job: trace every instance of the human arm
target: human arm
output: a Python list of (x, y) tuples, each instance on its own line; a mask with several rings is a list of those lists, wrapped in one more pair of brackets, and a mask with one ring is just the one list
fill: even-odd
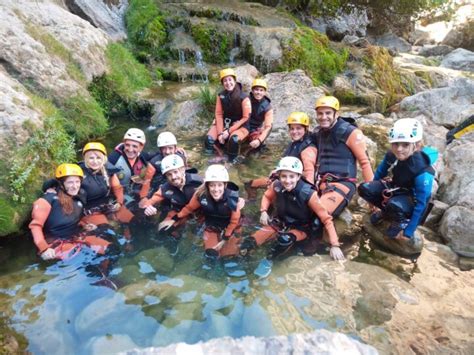
[(224, 128), (224, 116), (223, 118), (224, 113), (221, 101), (219, 97), (219, 96), (216, 97), (215, 112), (215, 121), (217, 133), (219, 135), (223, 132)]
[(140, 199), (146, 198), (148, 194), (151, 186), (151, 182), (156, 172), (156, 170), (152, 163), (148, 163), (147, 166), (145, 173), (145, 178), (144, 176), (142, 187), (139, 195)]
[(354, 129), (347, 139), (346, 144), (352, 152), (357, 160), (362, 171), (362, 175), (365, 182), (369, 182), (373, 180), (374, 176), (368, 155), (366, 146), (365, 137), (362, 132), (358, 129)]
[(262, 197), (260, 210), (261, 214), (260, 219), (260, 223), (264, 225), (268, 225), (270, 219), (267, 211), (270, 207), (276, 198), (276, 193), (274, 189), (274, 181), (267, 189), (263, 195)]
[(412, 215), (408, 224), (404, 231), (404, 236), (411, 238), (413, 237), (416, 229), (420, 222), (424, 212), (427, 206), (427, 202), (429, 201), (431, 194), (434, 177), (433, 175), (427, 172), (423, 173), (415, 178), (414, 191), (416, 202)]
[(235, 121), (229, 129), (229, 136), (234, 132), (240, 128), (242, 126), (249, 120), (251, 112), (251, 103), (249, 98), (248, 97), (243, 100), (242, 101), (241, 106), (242, 104), (242, 118), (237, 121)]
[(225, 230), (224, 237), (223, 235), (224, 240), (228, 240), (232, 235), (235, 230), (238, 226), (239, 222), (241, 218), (241, 210), (245, 203), (244, 203), (242, 198), (239, 198), (239, 202), (235, 211), (232, 211), (229, 223), (226, 228)]
[(44, 252), (49, 248), (49, 244), (46, 242), (43, 230), (44, 225), (50, 213), (51, 209), (51, 206), (45, 199), (41, 198), (34, 202), (32, 212), (32, 219), (29, 225), (33, 238), (34, 243), (36, 246), (40, 255)]
[(306, 181), (312, 184), (314, 184), (315, 173), (315, 169), (317, 157), (317, 151), (316, 147), (312, 146), (309, 146), (302, 151), (300, 157), (301, 155), (301, 160), (303, 164), (303, 172), (302, 174)]

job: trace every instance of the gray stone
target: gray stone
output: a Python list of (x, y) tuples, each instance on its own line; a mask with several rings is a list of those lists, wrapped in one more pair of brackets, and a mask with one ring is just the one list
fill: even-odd
[(443, 215), (450, 206), (448, 204), (438, 200), (432, 200), (433, 206), (430, 212), (425, 221), (424, 226), (425, 226), (432, 229), (437, 230), (439, 223), (440, 222)]
[(441, 221), (440, 230), (443, 237), (451, 248), (459, 255), (467, 257), (474, 258), (474, 235), (473, 231), (474, 221), (474, 210), (472, 209), (460, 206), (453, 206), (446, 211)]
[(425, 248), (430, 251), (433, 252), (445, 261), (457, 266), (461, 258), (448, 246), (435, 242), (426, 242), (425, 244)]
[(474, 52), (462, 48), (458, 48), (451, 52), (446, 56), (445, 56), (440, 65), (443, 67), (454, 69), (467, 71), (474, 72)]
[(378, 351), (370, 345), (366, 345), (341, 333), (332, 332), (325, 330), (318, 330), (305, 334), (294, 334), (287, 336), (275, 336), (263, 338), (257, 338), (252, 336), (248, 336), (237, 339), (229, 337), (219, 338), (191, 345), (184, 343), (175, 344), (160, 348), (137, 349), (125, 353), (130, 355), (139, 354), (216, 354), (221, 353), (225, 348), (225, 353), (234, 354), (299, 354), (314, 353), (337, 354), (344, 353), (365, 354), (369, 355), (378, 354)]
[(372, 42), (376, 45), (388, 48), (395, 52), (409, 52), (411, 49), (411, 44), (404, 39), (399, 37), (392, 33), (386, 33), (371, 39)]
[(435, 56), (443, 56), (448, 54), (454, 50), (454, 48), (450, 46), (446, 45), (424, 45), (419, 51), (419, 55), (426, 57)]
[(466, 119), (469, 112), (467, 109), (474, 108), (474, 81), (466, 78), (458, 78), (453, 80), (449, 86), (441, 88), (432, 89), (404, 98), (399, 105), (404, 114), (413, 117), (420, 114), (424, 115), (438, 125), (442, 125), (446, 127), (454, 127)]
[(474, 14), (473, 6), (471, 3), (470, 8), (466, 6), (458, 10), (463, 11), (463, 9), (468, 16), (470, 13), (470, 18), (458, 24), (451, 29), (447, 34), (441, 43), (456, 47), (464, 48), (469, 50), (474, 51)]
[(327, 24), (326, 29), (326, 33), (330, 39), (340, 41), (347, 35), (362, 37), (366, 37), (366, 31), (369, 20), (367, 15), (367, 11), (363, 9), (356, 9), (356, 8), (348, 13), (342, 12), (344, 11), (339, 11), (334, 18), (328, 18), (326, 21)]
[(460, 257), (459, 260), (459, 266), (462, 271), (469, 271), (474, 269), (474, 258)]

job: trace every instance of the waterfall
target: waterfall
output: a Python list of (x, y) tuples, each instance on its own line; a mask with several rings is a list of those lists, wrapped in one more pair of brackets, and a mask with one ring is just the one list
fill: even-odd
[(183, 49), (178, 49), (179, 58), (179, 62), (181, 66), (182, 65), (186, 64), (186, 57), (185, 53)]
[(202, 52), (196, 48), (195, 53), (195, 64), (196, 70), (192, 75), (192, 81), (195, 82), (208, 82), (208, 71), (203, 60)]

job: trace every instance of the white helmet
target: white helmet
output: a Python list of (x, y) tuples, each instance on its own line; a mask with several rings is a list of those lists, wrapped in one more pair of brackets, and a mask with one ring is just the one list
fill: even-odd
[(177, 145), (177, 141), (176, 138), (173, 133), (169, 132), (163, 132), (159, 134), (157, 138), (157, 145), (159, 148), (162, 147), (168, 146)]
[(185, 166), (183, 160), (180, 156), (175, 154), (171, 154), (163, 158), (161, 162), (161, 170), (162, 174), (166, 174), (167, 172), (171, 170), (180, 168)]
[(229, 180), (229, 175), (224, 165), (214, 164), (216, 165), (210, 165), (207, 169), (205, 173), (204, 183), (205, 182), (228, 182)]
[(146, 143), (146, 139), (145, 134), (141, 129), (135, 128), (132, 128), (128, 129), (123, 138), (125, 140), (132, 140), (140, 143), (144, 145)]
[(413, 143), (421, 141), (423, 136), (423, 128), (421, 123), (416, 119), (408, 118), (404, 118), (406, 119), (401, 119), (395, 122), (393, 126), (389, 132), (389, 142), (391, 143), (402, 142)]
[(283, 157), (279, 162), (276, 168), (276, 171), (284, 171), (282, 170), (294, 172), (300, 174), (302, 174), (303, 170), (303, 166), (301, 160), (295, 157), (287, 156), (288, 157)]

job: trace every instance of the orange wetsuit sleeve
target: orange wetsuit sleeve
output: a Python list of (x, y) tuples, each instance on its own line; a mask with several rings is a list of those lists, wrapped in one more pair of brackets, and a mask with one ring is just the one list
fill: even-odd
[(224, 129), (224, 119), (223, 114), (224, 114), (222, 106), (221, 100), (218, 95), (216, 98), (215, 116), (215, 120), (217, 133), (218, 135), (222, 133)]
[(139, 195), (140, 199), (147, 197), (148, 194), (151, 186), (151, 182), (156, 172), (156, 170), (154, 166), (150, 163), (148, 163), (147, 166), (144, 179), (141, 190)]
[(114, 174), (110, 179), (110, 183), (111, 189), (116, 199), (117, 203), (118, 203), (122, 205), (124, 204), (124, 197), (123, 188), (116, 174)]
[(317, 157), (317, 151), (316, 147), (312, 146), (309, 146), (302, 151), (300, 155), (302, 163), (303, 163), (303, 176), (309, 183), (314, 184), (315, 173), (315, 169)]
[(346, 144), (350, 149), (356, 158), (362, 171), (362, 175), (365, 182), (369, 182), (373, 180), (374, 175), (367, 152), (366, 145), (365, 137), (359, 129), (355, 129), (349, 136), (346, 142)]
[(239, 208), (238, 207), (236, 211), (232, 211), (229, 223), (226, 228), (225, 231), (225, 235), (226, 237), (230, 237), (236, 228), (238, 227), (241, 216), (241, 209)]
[(270, 109), (265, 113), (264, 120), (262, 127), (262, 131), (259, 136), (258, 139), (261, 143), (262, 142), (267, 138), (270, 133), (273, 123), (273, 109)]
[(49, 246), (45, 239), (44, 235), (43, 230), (44, 225), (50, 213), (51, 209), (51, 206), (45, 199), (41, 198), (34, 202), (33, 206), (32, 215), (32, 220), (29, 225), (29, 227), (32, 233), (34, 242), (38, 249), (40, 254), (50, 247)]
[(164, 197), (162, 194), (161, 186), (146, 203), (143, 207), (144, 208), (157, 204), (161, 203), (164, 199)]
[(251, 113), (251, 103), (249, 98), (248, 97), (243, 100), (241, 104), (242, 108), (242, 118), (239, 120), (234, 122), (232, 126), (231, 126), (229, 130), (229, 134), (231, 134), (242, 126), (249, 120)]
[(181, 219), (188, 216), (201, 207), (198, 197), (195, 192), (188, 204), (182, 208), (180, 212), (176, 216)]
[(274, 189), (274, 181), (267, 189), (263, 195), (264, 196), (262, 196), (260, 212), (267, 211), (272, 204), (276, 197), (276, 193)]
[(322, 205), (318, 196), (315, 191), (308, 202), (308, 205), (321, 221), (324, 225), (329, 237), (329, 241), (331, 246), (339, 246), (339, 242), (335, 226), (333, 222), (333, 218), (328, 212), (326, 208)]

